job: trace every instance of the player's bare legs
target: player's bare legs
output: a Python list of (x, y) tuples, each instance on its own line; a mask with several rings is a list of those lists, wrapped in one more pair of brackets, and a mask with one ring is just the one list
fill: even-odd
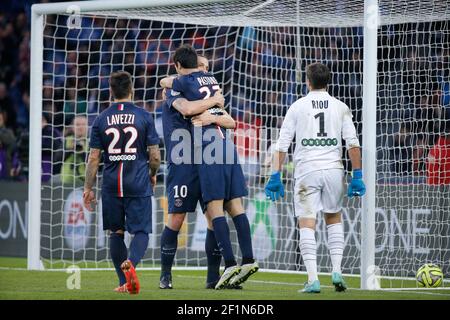
[(305, 287), (301, 292), (312, 293), (320, 293), (320, 283), (318, 279), (317, 270), (317, 262), (316, 253), (317, 247), (315, 235), (316, 222), (316, 218), (301, 218), (297, 221), (299, 221), (300, 234), (300, 249), (304, 263), (305, 264), (308, 276), (308, 281), (305, 285)]
[(232, 248), (230, 238), (230, 234), (228, 225), (224, 215), (223, 204), (223, 200), (214, 200), (207, 203), (207, 214), (209, 218), (212, 222), (212, 224), (217, 242), (219, 248), (225, 261), (225, 270), (218, 282), (215, 288), (220, 289), (224, 288), (235, 275), (239, 273), (240, 269), (237, 265)]
[(342, 276), (341, 268), (341, 264), (343, 255), (344, 245), (344, 237), (343, 226), (341, 220), (341, 213), (324, 213), (325, 220), (327, 227), (327, 232), (328, 248), (329, 248), (332, 265), (332, 282), (335, 287), (336, 291), (346, 291), (347, 286)]
[(241, 272), (233, 278), (230, 283), (232, 285), (238, 285), (245, 282), (250, 276), (258, 271), (259, 267), (255, 261), (253, 255), (252, 243), (250, 225), (242, 203), (242, 198), (236, 198), (225, 202), (225, 210), (229, 213), (233, 220), (237, 233), (239, 244), (242, 255)]
[(169, 213), (168, 217), (168, 221), (162, 233), (161, 238), (161, 264), (160, 289), (172, 289), (172, 278), (171, 271), (173, 263), (177, 248), (178, 233), (182, 226), (186, 215), (186, 213)]

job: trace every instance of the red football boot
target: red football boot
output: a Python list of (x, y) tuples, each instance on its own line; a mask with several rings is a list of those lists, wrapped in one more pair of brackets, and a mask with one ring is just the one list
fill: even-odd
[(125, 275), (127, 283), (126, 282), (126, 287), (129, 293), (132, 294), (138, 294), (140, 290), (140, 286), (136, 271), (133, 265), (130, 260), (127, 260), (122, 263), (121, 268)]

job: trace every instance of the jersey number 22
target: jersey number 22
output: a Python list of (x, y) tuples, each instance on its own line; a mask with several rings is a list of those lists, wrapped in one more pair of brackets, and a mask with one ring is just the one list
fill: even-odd
[[(108, 135), (112, 134), (113, 136), (112, 140), (109, 145), (108, 148), (108, 153), (111, 154), (118, 154), (122, 153), (122, 152), (121, 148), (116, 148), (116, 144), (117, 144), (120, 138), (121, 132), (116, 128), (111, 127), (104, 132)], [(126, 144), (125, 147), (124, 153), (136, 153), (137, 149), (131, 147), (137, 138), (138, 137), (138, 133), (135, 127), (130, 126), (122, 129), (123, 133), (126, 135), (127, 133), (131, 133), (131, 135)]]

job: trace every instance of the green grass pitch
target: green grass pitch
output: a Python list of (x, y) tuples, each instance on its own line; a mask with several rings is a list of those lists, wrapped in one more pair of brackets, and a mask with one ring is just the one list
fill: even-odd
[(66, 281), (70, 275), (62, 271), (25, 271), (26, 259), (8, 258), (0, 258), (0, 299), (92, 299), (123, 299), (128, 300), (145, 299), (156, 300), (160, 299), (179, 300), (283, 300), (312, 299), (316, 300), (327, 299), (347, 299), (351, 300), (366, 299), (380, 300), (385, 299), (440, 299), (450, 300), (450, 287), (446, 290), (430, 290), (422, 291), (413, 289), (409, 291), (365, 291), (359, 290), (359, 279), (354, 277), (346, 277), (349, 287), (346, 292), (340, 293), (334, 291), (329, 276), (321, 276), (322, 292), (318, 294), (302, 294), (297, 292), (307, 278), (302, 274), (284, 274), (259, 272), (250, 278), (244, 285), (244, 290), (223, 290), (217, 291), (204, 289), (206, 271), (186, 271), (174, 270), (173, 277), (174, 290), (162, 290), (158, 289), (159, 279), (159, 271), (138, 270), (141, 286), (141, 291), (140, 295), (119, 294), (112, 291), (117, 284), (116, 276), (114, 271), (81, 271), (81, 288), (71, 290), (67, 288)]

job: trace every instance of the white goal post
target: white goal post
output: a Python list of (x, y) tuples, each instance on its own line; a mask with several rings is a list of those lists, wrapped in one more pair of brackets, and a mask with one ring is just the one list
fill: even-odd
[[(343, 263), (344, 273), (361, 276), (361, 289), (415, 287), (414, 273), (422, 263), (440, 264), (447, 280), (450, 270), (450, 218), (444, 214), (450, 207), (450, 188), (446, 186), (431, 186), (426, 183), (425, 168), (417, 175), (412, 155), (419, 149), (419, 139), (424, 146), (423, 158), (432, 147), (431, 139), (442, 132), (429, 130), (430, 122), (442, 124), (440, 116), (444, 113), (446, 77), (450, 75), (450, 63), (444, 57), (450, 53), (450, 6), (447, 1), (343, 0), (139, 0), (117, 1), (99, 0), (32, 5), (31, 51), (30, 138), (28, 241), (28, 270), (64, 268), (67, 263), (83, 262), (85, 267), (111, 267), (102, 233), (99, 211), (92, 215), (81, 228), (81, 236), (67, 226), (65, 207), (81, 188), (75, 180), (64, 184), (58, 179), (43, 183), (41, 177), (42, 151), (49, 151), (51, 165), (64, 165), (63, 160), (57, 157), (56, 138), (51, 135), (52, 148), (42, 146), (42, 113), (50, 114), (52, 128), (56, 128), (57, 117), (64, 134), (71, 125), (67, 110), (71, 106), (77, 110), (80, 101), (76, 90), (86, 91), (82, 114), (89, 120), (106, 104), (104, 83), (109, 71), (128, 67), (139, 86), (138, 103), (147, 107), (156, 115), (162, 99), (156, 80), (173, 70), (169, 59), (177, 45), (184, 42), (191, 43), (210, 60), (212, 71), (222, 84), (228, 110), (241, 124), (235, 131), (236, 143), (242, 157), (249, 161), (242, 166), (248, 179), (250, 195), (246, 202), (257, 257), (263, 268), (278, 272), (291, 272), (303, 268), (298, 251), (296, 227), (292, 212), (292, 164), (288, 163), (285, 176), (287, 196), (281, 203), (271, 204), (262, 199), (266, 160), (286, 110), (293, 101), (305, 94), (305, 65), (317, 61), (329, 64), (333, 77), (329, 92), (348, 104), (353, 113), (362, 144), (364, 181), (368, 190), (362, 200), (346, 200), (343, 214), (346, 249)], [(199, 250), (203, 224), (194, 215), (190, 215), (185, 232), (185, 242), (178, 251), (175, 264), (179, 267), (205, 267), (204, 251)], [(156, 206), (153, 244), (144, 260), (144, 266), (158, 267), (159, 255), (158, 242), (159, 232), (164, 223), (164, 171), (160, 171), (155, 201)], [(320, 272), (328, 272), (330, 264), (326, 246), (324, 226), (318, 223), (318, 264)], [(438, 91), (441, 99), (425, 120), (410, 112), (427, 98), (432, 102)], [(86, 238), (74, 246), (77, 235)], [(405, 131), (411, 135), (400, 142)], [(234, 233), (233, 247), (238, 252)], [(66, 231), (73, 237), (67, 240)], [(76, 168), (69, 172), (76, 176)], [(256, 129), (256, 138), (251, 138)]]

